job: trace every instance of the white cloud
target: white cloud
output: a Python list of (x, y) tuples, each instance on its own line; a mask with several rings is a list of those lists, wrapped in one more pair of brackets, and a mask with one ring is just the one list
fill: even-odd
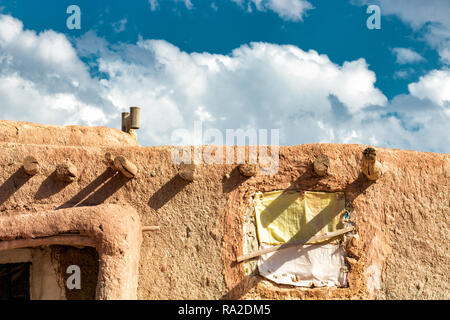
[(441, 58), (442, 61), (448, 65), (450, 65), (450, 41), (448, 41), (444, 46), (443, 44), (439, 50), (439, 54)]
[(246, 5), (248, 11), (252, 11), (252, 3), (258, 11), (264, 11), (269, 10), (273, 11), (278, 14), (282, 19), (293, 21), (302, 21), (308, 10), (315, 9), (308, 1), (304, 0), (231, 0), (242, 6)]
[[(177, 2), (183, 2), (188, 10), (190, 10), (193, 8), (193, 4), (192, 4), (191, 0), (171, 0), (176, 3)], [(150, 7), (151, 11), (155, 11), (158, 9), (159, 5), (159, 1), (157, 0), (149, 0)]]
[(420, 62), (425, 60), (421, 55), (411, 49), (407, 48), (395, 48), (391, 51), (396, 55), (396, 62), (400, 64), (408, 64)]
[[(315, 9), (308, 0), (230, 0), (241, 6), (246, 8), (248, 12), (252, 12), (253, 5), (258, 11), (265, 11), (269, 10), (278, 14), (282, 19), (290, 21), (302, 21), (308, 10)], [(174, 3), (183, 2), (188, 10), (192, 10), (194, 6), (191, 0), (172, 0)], [(151, 11), (155, 11), (159, 6), (158, 0), (149, 0), (150, 7)], [(211, 8), (215, 11), (219, 10), (215, 2), (211, 2)]]
[[(2, 113), (13, 119), (33, 121), (33, 116), (51, 123), (82, 122), (88, 124), (103, 124), (107, 122), (107, 117), (99, 118), (100, 114), (111, 109), (111, 104), (98, 98), (99, 83), (90, 77), (87, 66), (81, 62), (75, 50), (65, 36), (50, 30), (37, 34), (33, 31), (23, 29), (22, 22), (8, 15), (0, 15), (0, 95), (2, 103)], [(93, 108), (99, 109), (95, 113), (95, 120), (85, 118), (86, 110)]]
[(432, 71), (420, 78), (418, 82), (409, 84), (409, 90), (411, 94), (419, 98), (424, 99), (428, 99), (432, 101), (438, 105), (447, 108), (448, 113), (450, 110), (450, 70), (432, 70)]
[[(450, 116), (445, 109), (447, 86), (439, 87), (449, 75), (440, 73), (439, 82), (431, 79), (438, 76), (432, 73), (410, 87), (411, 95), (400, 96), (389, 102), (375, 86), (376, 77), (363, 58), (340, 65), (332, 62), (327, 56), (313, 51), (304, 51), (295, 46), (255, 43), (237, 48), (228, 55), (201, 53), (186, 53), (164, 40), (142, 40), (135, 44), (119, 44), (112, 46), (91, 31), (77, 41), (77, 52), (63, 35), (50, 31), (39, 34), (24, 29), (19, 21), (8, 16), (0, 16), (0, 117), (6, 119), (61, 124), (105, 125), (120, 128), (120, 113), (132, 105), (142, 106), (142, 125), (138, 133), (141, 145), (172, 144), (171, 135), (175, 130), (184, 128), (192, 130), (194, 121), (202, 121), (205, 129), (216, 128), (225, 134), (225, 129), (280, 129), (281, 144), (295, 144), (321, 142), (376, 144), (380, 146), (446, 152), (450, 150), (450, 136), (445, 134)], [(78, 55), (84, 55), (99, 76), (93, 77)], [(16, 36), (10, 37), (1, 32), (7, 28)]]
[(115, 23), (112, 24), (114, 31), (117, 33), (123, 32), (125, 30), (127, 22), (128, 22), (126, 18), (124, 18), (119, 21)]
[(175, 2), (183, 2), (188, 10), (191, 10), (193, 8), (193, 4), (192, 4), (191, 0), (175, 0)]
[(415, 71), (413, 68), (406, 68), (408, 69), (404, 69), (398, 70), (394, 73), (393, 78), (396, 79), (405, 79), (409, 77), (416, 72)]
[(38, 87), (34, 82), (22, 78), (16, 74), (13, 74), (8, 76), (4, 75), (0, 76), (0, 96), (2, 99), (2, 108), (0, 111), (2, 119), (23, 120), (52, 124), (66, 124), (83, 123), (87, 125), (99, 125), (106, 124), (106, 117), (102, 109), (88, 105), (79, 100), (75, 95), (68, 93), (42, 93)]
[(159, 4), (157, 0), (149, 0), (150, 7), (151, 11), (155, 11), (159, 6)]
[[(294, 46), (282, 46), (263, 43), (255, 43), (235, 49), (230, 56), (193, 53), (188, 54), (164, 41), (147, 40), (138, 43), (137, 48), (152, 55), (154, 60), (151, 64), (144, 66), (139, 62), (128, 63), (129, 57), (125, 57), (119, 62), (115, 59), (101, 61), (100, 70), (110, 75), (109, 80), (104, 82), (109, 86), (108, 91), (118, 95), (111, 100), (122, 104), (141, 102), (151, 115), (148, 120), (157, 122), (148, 124), (155, 133), (151, 138), (158, 137), (157, 143), (163, 143), (163, 137), (171, 131), (166, 128), (191, 127), (194, 120), (201, 120), (196, 115), (199, 106), (204, 106), (202, 110), (212, 115), (217, 120), (208, 124), (221, 129), (245, 127), (250, 124), (255, 127), (270, 129), (276, 124), (287, 124), (291, 122), (301, 127), (303, 116), (308, 116), (312, 130), (305, 130), (303, 139), (319, 139), (313, 134), (323, 135), (322, 131), (317, 125), (317, 120), (331, 112), (332, 106), (328, 96), (333, 95), (341, 102), (345, 104), (349, 113), (359, 113), (367, 106), (386, 103), (386, 98), (378, 89), (374, 88), (375, 76), (373, 72), (369, 71), (364, 60), (348, 62), (341, 66), (334, 64), (324, 55), (320, 55), (313, 51), (305, 52)], [(173, 115), (178, 113), (180, 117), (170, 116), (171, 121), (161, 126), (161, 119), (156, 119), (162, 97), (167, 110)], [(295, 138), (286, 136), (285, 141), (298, 139), (296, 134)], [(117, 70), (122, 70), (117, 77)]]

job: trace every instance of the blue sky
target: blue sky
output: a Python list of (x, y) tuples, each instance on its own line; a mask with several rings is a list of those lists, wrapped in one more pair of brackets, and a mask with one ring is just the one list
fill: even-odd
[[(64, 1), (20, 1), (0, 0), (4, 42), (0, 36), (0, 56), (7, 57), (0, 61), (0, 99), (3, 91), (4, 107), (0, 106), (0, 118), (60, 124), (106, 125), (119, 128), (118, 114), (130, 105), (142, 105), (145, 124), (153, 126), (139, 131), (140, 143), (146, 145), (173, 144), (173, 131), (182, 128), (191, 128), (194, 121), (203, 121), (205, 127), (223, 130), (233, 128), (280, 129), (281, 144), (325, 142), (374, 144), (378, 146), (440, 152), (449, 152), (448, 132), (450, 77), (450, 40), (449, 0), (376, 1), (352, 0), (202, 0)], [(66, 8), (72, 4), (79, 5), (82, 14), (80, 30), (68, 30), (66, 26)], [(365, 11), (370, 3), (381, 7), (381, 30), (370, 30), (365, 26), (369, 15)], [(6, 27), (21, 23), (20, 31), (11, 38), (5, 33), (14, 33)], [(33, 46), (25, 46), (28, 32), (34, 33)], [(11, 97), (11, 90), (23, 96), (23, 101)], [(53, 106), (61, 101), (67, 104), (67, 108)], [(47, 44), (59, 54), (44, 49)], [(16, 105), (28, 102), (29, 107)], [(37, 100), (42, 105), (33, 107)]]

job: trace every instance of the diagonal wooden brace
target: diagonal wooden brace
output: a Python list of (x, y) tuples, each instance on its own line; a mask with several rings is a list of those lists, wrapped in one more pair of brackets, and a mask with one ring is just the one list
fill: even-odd
[(293, 246), (297, 246), (304, 245), (314, 242), (325, 240), (331, 238), (353, 231), (356, 228), (352, 226), (332, 232), (321, 235), (315, 235), (308, 239), (304, 239), (296, 241), (289, 242), (269, 248), (261, 250), (248, 254), (242, 255), (237, 258), (237, 262), (240, 262), (268, 253), (285, 249)]

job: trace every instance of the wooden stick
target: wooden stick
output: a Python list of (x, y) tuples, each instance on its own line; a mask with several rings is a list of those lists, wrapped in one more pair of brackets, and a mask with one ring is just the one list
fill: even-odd
[(355, 228), (353, 226), (342, 229), (321, 235), (312, 236), (311, 238), (305, 239), (289, 242), (283, 244), (261, 250), (248, 254), (242, 255), (237, 258), (237, 262), (240, 262), (268, 253), (284, 249), (294, 246), (304, 245), (309, 243), (314, 242), (325, 240), (336, 236), (341, 235), (354, 230)]
[(325, 176), (329, 167), (330, 163), (328, 156), (321, 154), (315, 160), (313, 164), (314, 170), (315, 173), (319, 176)]
[(114, 167), (118, 170), (126, 177), (130, 179), (135, 177), (137, 174), (138, 170), (136, 165), (123, 156), (117, 156), (114, 160)]
[(51, 245), (81, 246), (95, 247), (95, 242), (86, 236), (76, 235), (58, 235), (60, 236), (55, 236), (39, 238), (29, 239), (21, 239), (6, 241), (0, 241), (0, 252), (3, 251), (22, 248), (31, 247), (35, 247)]
[(23, 164), (24, 170), (28, 175), (32, 176), (36, 175), (39, 171), (39, 163), (37, 159), (35, 157), (31, 156), (27, 156), (24, 160)]
[(363, 152), (363, 156), (361, 165), (361, 169), (363, 173), (369, 180), (374, 181), (375, 181), (381, 177), (382, 173), (381, 165), (377, 159), (377, 154), (375, 149), (371, 147), (367, 147)]
[(145, 226), (143, 227), (142, 228), (142, 232), (154, 231), (158, 231), (162, 228), (159, 226)]

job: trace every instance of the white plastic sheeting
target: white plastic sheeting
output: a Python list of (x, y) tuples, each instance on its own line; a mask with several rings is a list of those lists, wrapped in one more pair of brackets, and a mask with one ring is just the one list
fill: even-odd
[[(340, 246), (335, 244), (327, 244), (323, 245), (309, 245), (292, 247), (259, 256), (258, 267), (260, 275), (279, 284), (284, 284), (305, 287), (314, 287), (332, 286), (343, 287), (347, 285), (347, 270), (344, 259), (345, 255), (344, 249)], [(261, 242), (261, 249), (265, 249), (272, 246)]]

